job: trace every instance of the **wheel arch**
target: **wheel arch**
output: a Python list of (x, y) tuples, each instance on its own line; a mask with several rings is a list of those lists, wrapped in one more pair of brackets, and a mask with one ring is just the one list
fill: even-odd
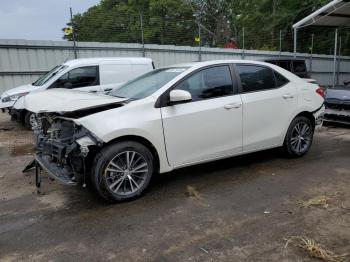
[(121, 142), (128, 141), (132, 141), (137, 142), (143, 145), (148, 149), (149, 149), (152, 154), (154, 158), (155, 171), (158, 173), (160, 169), (160, 161), (159, 154), (155, 146), (147, 139), (141, 136), (135, 135), (125, 135), (113, 139), (105, 143), (103, 147), (116, 143)]
[(297, 117), (298, 117), (302, 116), (308, 118), (311, 122), (313, 126), (314, 129), (315, 127), (315, 120), (316, 120), (312, 112), (307, 111), (303, 111), (301, 112), (294, 117), (292, 121)]
[(297, 113), (290, 119), (289, 124), (285, 130), (284, 131), (283, 139), (282, 140), (280, 144), (283, 145), (285, 141), (286, 136), (290, 125), (293, 121), (294, 119), (298, 117), (303, 116), (309, 119), (310, 119), (311, 122), (313, 126), (314, 129), (315, 127), (315, 118), (312, 112), (311, 112), (307, 110), (303, 110)]

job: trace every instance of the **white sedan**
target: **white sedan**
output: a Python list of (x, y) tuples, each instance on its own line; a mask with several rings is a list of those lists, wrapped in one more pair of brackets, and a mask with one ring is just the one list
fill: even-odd
[(69, 90), (52, 90), (26, 96), (24, 101), (26, 109), (39, 115), (42, 125), (35, 130), (36, 158), (38, 165), (54, 178), (66, 184), (74, 185), (91, 178), (93, 185), (102, 197), (110, 201), (119, 201), (131, 199), (141, 195), (147, 187), (154, 173), (163, 173), (187, 166), (276, 147), (283, 147), (288, 154), (294, 157), (300, 157), (307, 153), (311, 147), (315, 127), (321, 124), (324, 111), (324, 94), (322, 89), (313, 84), (308, 83), (291, 73), (275, 65), (255, 61), (225, 60), (176, 65), (154, 70), (128, 83), (106, 95), (92, 94)]

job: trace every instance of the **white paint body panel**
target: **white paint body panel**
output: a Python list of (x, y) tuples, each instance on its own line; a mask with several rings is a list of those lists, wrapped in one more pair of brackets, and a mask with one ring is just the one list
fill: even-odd
[(243, 152), (249, 152), (257, 149), (270, 147), (279, 145), (281, 137), (285, 127), (289, 125), (289, 116), (292, 115), (298, 104), (298, 100), (297, 87), (291, 82), (281, 88), (243, 94), (241, 95), (243, 103), (243, 143), (244, 145)]
[[(214, 160), (244, 153), (281, 146), (290, 123), (301, 112), (307, 112), (314, 113), (315, 117), (321, 116), (324, 110), (322, 97), (316, 93), (317, 86), (306, 82), (293, 74), (279, 67), (262, 62), (235, 60), (223, 60), (181, 65), (189, 68), (151, 95), (143, 99), (132, 101), (120, 107), (96, 113), (74, 120), (78, 124), (82, 125), (105, 143), (127, 136), (137, 136), (148, 140), (155, 148), (159, 157), (160, 173), (166, 172), (181, 167)], [(281, 88), (259, 92), (240, 94), (158, 108), (155, 106), (158, 98), (176, 83), (196, 70), (213, 65), (227, 64), (230, 63), (247, 63), (267, 66), (275, 70), (291, 81)], [(123, 100), (114, 97), (89, 94), (80, 97), (70, 89), (53, 93), (45, 92), (28, 96), (36, 102), (36, 107), (25, 107), (38, 112), (42, 110), (56, 112), (62, 112), (83, 109), (90, 105), (107, 104), (112, 101), (123, 102)], [(55, 97), (63, 102), (49, 100), (49, 97)], [(286, 100), (283, 95), (291, 95)]]
[[(163, 121), (165, 141), (170, 165), (175, 166), (182, 166), (197, 162), (206, 159), (210, 159), (230, 155), (237, 154), (242, 152), (242, 102), (239, 94), (226, 97), (211, 99), (165, 107), (161, 109)], [(237, 108), (225, 109), (225, 106), (235, 104)]]

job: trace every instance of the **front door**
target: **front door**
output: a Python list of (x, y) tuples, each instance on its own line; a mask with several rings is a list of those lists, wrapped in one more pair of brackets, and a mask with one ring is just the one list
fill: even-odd
[(161, 107), (162, 118), (168, 160), (171, 166), (181, 166), (193, 163), (235, 154), (242, 152), (242, 103), (240, 95), (235, 94), (232, 81), (230, 68), (227, 64), (203, 69), (193, 74), (178, 84), (174, 89), (186, 90), (192, 94), (192, 101), (187, 103), (170, 106)]
[(78, 90), (90, 92), (94, 92), (95, 93), (101, 91), (99, 76), (99, 66), (85, 66), (83, 67), (75, 68), (66, 73), (53, 83), (49, 88), (62, 88)]

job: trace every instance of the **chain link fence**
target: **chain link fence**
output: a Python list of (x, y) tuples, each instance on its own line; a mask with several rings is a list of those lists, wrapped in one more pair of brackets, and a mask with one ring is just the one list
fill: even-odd
[[(293, 52), (293, 29), (265, 29), (263, 25), (259, 28), (248, 27), (243, 25), (239, 26), (233, 26), (224, 20), (221, 22), (216, 20), (212, 23), (199, 21), (196, 17), (189, 17), (178, 14), (170, 15), (165, 14), (162, 18), (140, 14), (122, 15), (120, 14), (105, 16), (101, 18), (94, 16), (85, 16), (75, 15), (73, 19), (69, 24), (73, 30), (71, 34), (63, 36), (70, 41), (76, 40), (78, 42), (108, 42), (150, 44), (171, 45), (198, 47), (200, 52), (200, 47), (210, 47), (231, 49), (272, 51), (285, 52)], [(334, 29), (328, 28), (306, 28), (298, 32), (297, 52), (309, 54), (323, 54), (330, 55), (334, 54)], [(350, 32), (349, 28), (344, 28), (339, 30), (338, 51), (337, 53), (344, 56), (350, 56)]]

